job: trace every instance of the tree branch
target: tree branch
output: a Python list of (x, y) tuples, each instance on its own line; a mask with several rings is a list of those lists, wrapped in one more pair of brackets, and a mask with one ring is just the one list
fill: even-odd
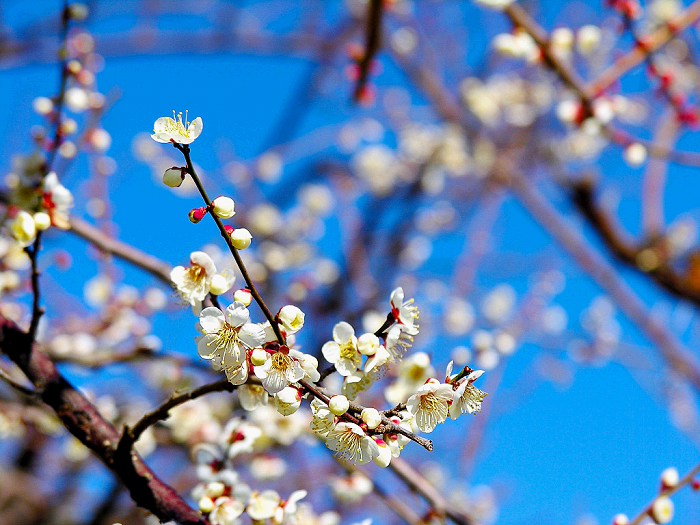
[(50, 359), (34, 345), (28, 334), (22, 331), (11, 321), (0, 316), (0, 350), (16, 363), (34, 385), (37, 393), (42, 401), (53, 409), (66, 428), (98, 457), (124, 484), (136, 504), (148, 510), (164, 521), (173, 520), (184, 525), (207, 525), (207, 521), (197, 512), (190, 508), (172, 488), (157, 477), (145, 464), (138, 454), (134, 452), (125, 457), (116, 455), (116, 446), (120, 437), (119, 433), (108, 421), (103, 418), (93, 404), (89, 401), (65, 379)]

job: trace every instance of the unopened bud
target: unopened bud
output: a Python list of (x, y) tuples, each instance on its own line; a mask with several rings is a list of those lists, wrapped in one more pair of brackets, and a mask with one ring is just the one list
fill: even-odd
[(184, 173), (184, 169), (179, 167), (172, 167), (167, 169), (164, 173), (162, 180), (165, 185), (169, 187), (174, 188), (181, 186), (182, 182), (183, 182), (185, 177)]
[(381, 415), (379, 413), (375, 408), (370, 407), (362, 410), (361, 417), (362, 420), (367, 426), (370, 430), (377, 428), (382, 421)]
[(268, 355), (266, 351), (261, 348), (257, 348), (252, 351), (251, 356), (251, 362), (253, 366), (261, 366), (267, 361)]
[(346, 396), (342, 395), (337, 395), (332, 397), (331, 397), (328, 404), (330, 412), (337, 416), (339, 416), (347, 412), (349, 408), (349, 402)]
[(230, 233), (230, 237), (233, 245), (236, 249), (241, 250), (247, 249), (251, 244), (252, 240), (252, 236), (248, 230), (244, 228), (237, 228)]
[(375, 438), (375, 442), (379, 449), (379, 455), (373, 460), (376, 465), (382, 468), (388, 467), (391, 461), (392, 457), (391, 449), (388, 446), (381, 438)]
[(189, 219), (192, 223), (196, 224), (200, 222), (204, 218), (208, 211), (206, 207), (197, 208), (193, 209), (189, 212)]
[(247, 307), (252, 303), (252, 295), (250, 291), (246, 287), (245, 289), (241, 289), (234, 292), (234, 301), (242, 304)]
[(629, 521), (629, 519), (627, 515), (621, 513), (616, 515), (613, 519), (613, 525), (628, 525)]
[(212, 203), (212, 212), (222, 219), (228, 219), (235, 215), (234, 207), (235, 207), (234, 201), (230, 197), (220, 196), (215, 199)]
[(38, 212), (33, 215), (33, 217), (36, 229), (40, 231), (44, 231), (48, 229), (51, 225), (51, 221), (50, 217), (47, 213), (43, 212)]
[(661, 477), (661, 486), (662, 490), (666, 490), (674, 487), (678, 484), (679, 480), (679, 474), (676, 468), (672, 467), (669, 467), (662, 472)]

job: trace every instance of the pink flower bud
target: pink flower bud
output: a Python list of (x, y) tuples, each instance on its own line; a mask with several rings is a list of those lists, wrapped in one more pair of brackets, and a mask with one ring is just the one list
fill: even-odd
[(200, 222), (205, 216), (208, 212), (208, 210), (206, 207), (192, 209), (189, 213), (189, 219), (192, 223), (196, 224)]

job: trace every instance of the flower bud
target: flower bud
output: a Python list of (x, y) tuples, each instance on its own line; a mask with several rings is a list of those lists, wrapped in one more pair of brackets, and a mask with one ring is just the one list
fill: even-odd
[(54, 105), (52, 100), (46, 97), (37, 97), (33, 102), (33, 108), (36, 113), (43, 116), (49, 115), (53, 111)]
[(85, 20), (88, 16), (89, 12), (87, 5), (83, 3), (73, 3), (68, 8), (68, 14), (72, 20), (81, 21)]
[(236, 249), (241, 250), (247, 249), (250, 245), (252, 240), (252, 236), (248, 230), (244, 228), (237, 228), (230, 233), (230, 237), (233, 245)]
[(391, 461), (392, 457), (391, 449), (389, 447), (381, 438), (376, 438), (375, 441), (379, 449), (379, 455), (373, 460), (376, 465), (382, 468), (388, 467)]
[(222, 496), (226, 488), (225, 484), (219, 481), (209, 482), (205, 487), (205, 494), (212, 498), (217, 498), (220, 496)]
[(180, 186), (184, 180), (184, 172), (183, 168), (173, 166), (173, 167), (167, 169), (164, 173), (162, 180), (165, 185), (172, 188), (175, 188)]
[(357, 343), (357, 347), (360, 353), (364, 355), (370, 356), (375, 355), (379, 347), (379, 339), (375, 334), (371, 333), (365, 333), (358, 338)]
[(659, 496), (652, 505), (649, 511), (649, 516), (658, 524), (664, 524), (668, 523), (672, 520), (674, 513), (674, 505), (671, 499), (666, 496)]
[(251, 364), (254, 366), (263, 366), (266, 361), (268, 357), (268, 353), (261, 348), (257, 348), (252, 351), (251, 356)]
[(279, 312), (277, 317), (284, 328), (288, 333), (296, 333), (303, 327), (305, 315), (299, 308), (293, 305), (285, 305)]
[(202, 513), (207, 514), (211, 512), (214, 508), (214, 503), (211, 498), (205, 496), (199, 499), (198, 504), (199, 509)]
[(679, 474), (676, 468), (672, 467), (669, 467), (662, 472), (661, 477), (661, 484), (662, 490), (666, 490), (675, 487), (679, 482)]
[(197, 208), (193, 209), (189, 212), (189, 219), (192, 223), (196, 224), (200, 222), (204, 218), (208, 211), (206, 207)]
[(247, 307), (252, 303), (252, 295), (250, 291), (246, 288), (240, 289), (234, 292), (234, 301), (242, 304)]
[(47, 213), (43, 212), (38, 212), (33, 215), (33, 219), (35, 224), (36, 229), (40, 231), (44, 231), (48, 229), (51, 225), (51, 218)]
[(212, 275), (212, 278), (210, 288), (210, 292), (214, 295), (222, 295), (230, 289), (232, 283), (223, 275), (219, 274)]
[(28, 213), (26, 211), (20, 210), (17, 214), (12, 223), (10, 229), (12, 236), (23, 246), (27, 246), (31, 244), (36, 237), (36, 226), (33, 217)]
[(374, 408), (370, 407), (362, 410), (361, 417), (362, 420), (367, 426), (370, 430), (377, 428), (382, 421), (381, 414)]
[(629, 519), (627, 515), (620, 513), (615, 516), (613, 520), (613, 525), (628, 525), (629, 521)]
[(286, 416), (295, 413), (301, 405), (301, 394), (298, 389), (290, 386), (286, 387), (276, 394), (275, 399), (275, 406), (279, 414)]
[(631, 167), (639, 167), (646, 161), (647, 157), (647, 150), (645, 146), (639, 143), (635, 142), (626, 147), (623, 153), (623, 158), (627, 164)]
[(222, 219), (228, 219), (235, 215), (234, 206), (235, 206), (234, 202), (231, 198), (223, 196), (215, 198), (212, 204), (212, 212)]
[(578, 30), (577, 35), (577, 48), (580, 54), (586, 56), (592, 54), (599, 46), (601, 39), (601, 31), (599, 27), (592, 25), (585, 25)]
[(342, 395), (336, 395), (331, 397), (329, 401), (329, 408), (330, 412), (337, 416), (340, 416), (347, 412), (349, 408), (349, 402), (346, 396)]

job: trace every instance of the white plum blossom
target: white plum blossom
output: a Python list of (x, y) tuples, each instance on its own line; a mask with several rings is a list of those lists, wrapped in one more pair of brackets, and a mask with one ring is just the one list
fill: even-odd
[(249, 384), (242, 384), (237, 390), (238, 398), (242, 408), (247, 411), (252, 411), (261, 406), (267, 405), (269, 395), (265, 389), (261, 385)]
[(392, 314), (395, 320), (403, 330), (410, 335), (414, 335), (418, 334), (418, 326), (416, 322), (419, 316), (419, 311), (417, 307), (413, 305), (414, 298), (404, 301), (404, 292), (402, 288), (398, 286), (391, 294), (390, 302)]
[(301, 309), (293, 305), (286, 305), (279, 311), (278, 316), (279, 321), (289, 335), (297, 332), (303, 327), (305, 315)]
[(312, 431), (321, 437), (327, 436), (329, 432), (335, 428), (336, 418), (334, 414), (330, 411), (329, 407), (318, 399), (314, 398), (310, 405), (312, 412), (312, 416), (311, 427)]
[(516, 1), (514, 0), (473, 0), (478, 4), (486, 8), (496, 10), (503, 10)]
[(240, 418), (236, 417), (228, 421), (221, 434), (222, 438), (220, 445), (226, 452), (227, 458), (233, 458), (239, 455), (253, 452), (254, 443), (262, 436), (262, 432), (259, 427)]
[(481, 410), (481, 404), (487, 394), (479, 389), (473, 386), (474, 381), (480, 377), (484, 372), (483, 370), (475, 370), (458, 382), (458, 386), (454, 392), (454, 396), (452, 404), (450, 407), (450, 415), (451, 419), (455, 420), (463, 413), (475, 414)]
[(33, 243), (36, 238), (37, 231), (33, 216), (23, 210), (19, 210), (10, 224), (10, 231), (14, 239), (23, 247), (28, 246)]
[(406, 404), (407, 410), (414, 418), (417, 427), (423, 432), (429, 433), (433, 431), (438, 424), (442, 423), (446, 420), (449, 409), (449, 404), (453, 399), (453, 393), (452, 386), (448, 384), (442, 384), (437, 379), (431, 378), (424, 385), (420, 387), (416, 393), (409, 398)]
[(281, 415), (286, 416), (293, 414), (298, 410), (301, 404), (302, 395), (299, 389), (289, 386), (284, 388), (274, 396), (275, 406), (277, 410)]
[(223, 495), (215, 500), (213, 509), (208, 516), (208, 520), (211, 525), (237, 525), (241, 522), (238, 518), (242, 515), (245, 508), (244, 504), (240, 501)]
[(72, 193), (64, 186), (59, 181), (55, 172), (49, 172), (43, 180), (43, 206), (51, 219), (51, 223), (55, 226), (62, 229), (67, 229), (70, 227), (69, 218), (69, 210), (74, 206), (74, 199)]
[[(204, 252), (200, 251), (191, 252), (190, 259), (190, 266), (186, 267), (180, 266), (176, 266), (171, 270), (170, 277), (178, 292), (182, 298), (194, 307), (198, 306), (206, 297), (210, 291), (213, 277), (217, 274), (216, 266), (210, 256)], [(234, 280), (233, 275), (221, 274), (229, 280), (229, 284), (232, 285)]]
[(203, 127), (203, 122), (200, 116), (189, 122), (186, 112), (184, 123), (182, 119), (182, 111), (176, 114), (173, 110), (173, 118), (167, 117), (162, 117), (157, 119), (154, 124), (154, 132), (151, 136), (156, 142), (163, 143), (190, 144), (201, 134)]
[(271, 354), (263, 365), (254, 367), (255, 375), (260, 379), (265, 390), (270, 394), (275, 394), (279, 392), (284, 388), (300, 380), (304, 377), (305, 373), (300, 363), (286, 352), (281, 350)]
[(264, 331), (261, 325), (250, 322), (250, 314), (246, 307), (238, 303), (233, 303), (227, 307), (225, 313), (215, 307), (207, 307), (200, 313), (199, 328), (203, 334), (197, 341), (199, 355), (204, 359), (213, 360), (215, 364), (227, 369), (246, 360), (247, 351), (261, 346), (264, 342)]
[(267, 490), (261, 493), (255, 492), (251, 496), (250, 500), (246, 509), (246, 512), (253, 521), (260, 521), (270, 519), (274, 516), (277, 508), (281, 501), (279, 494), (275, 491), (271, 490)]
[(292, 348), (289, 352), (290, 356), (299, 362), (307, 379), (314, 383), (320, 380), (320, 374), (318, 371), (318, 360), (313, 356)]
[(322, 353), (326, 360), (335, 365), (336, 370), (343, 376), (349, 376), (359, 368), (362, 364), (362, 356), (357, 347), (357, 339), (353, 327), (345, 321), (336, 324), (333, 330), (333, 341), (326, 342), (322, 348)]
[(368, 463), (376, 458), (379, 454), (379, 449), (375, 441), (369, 436), (356, 424), (347, 422), (340, 422), (326, 435), (326, 444), (329, 449), (336, 452), (336, 456), (340, 459), (360, 465)]

